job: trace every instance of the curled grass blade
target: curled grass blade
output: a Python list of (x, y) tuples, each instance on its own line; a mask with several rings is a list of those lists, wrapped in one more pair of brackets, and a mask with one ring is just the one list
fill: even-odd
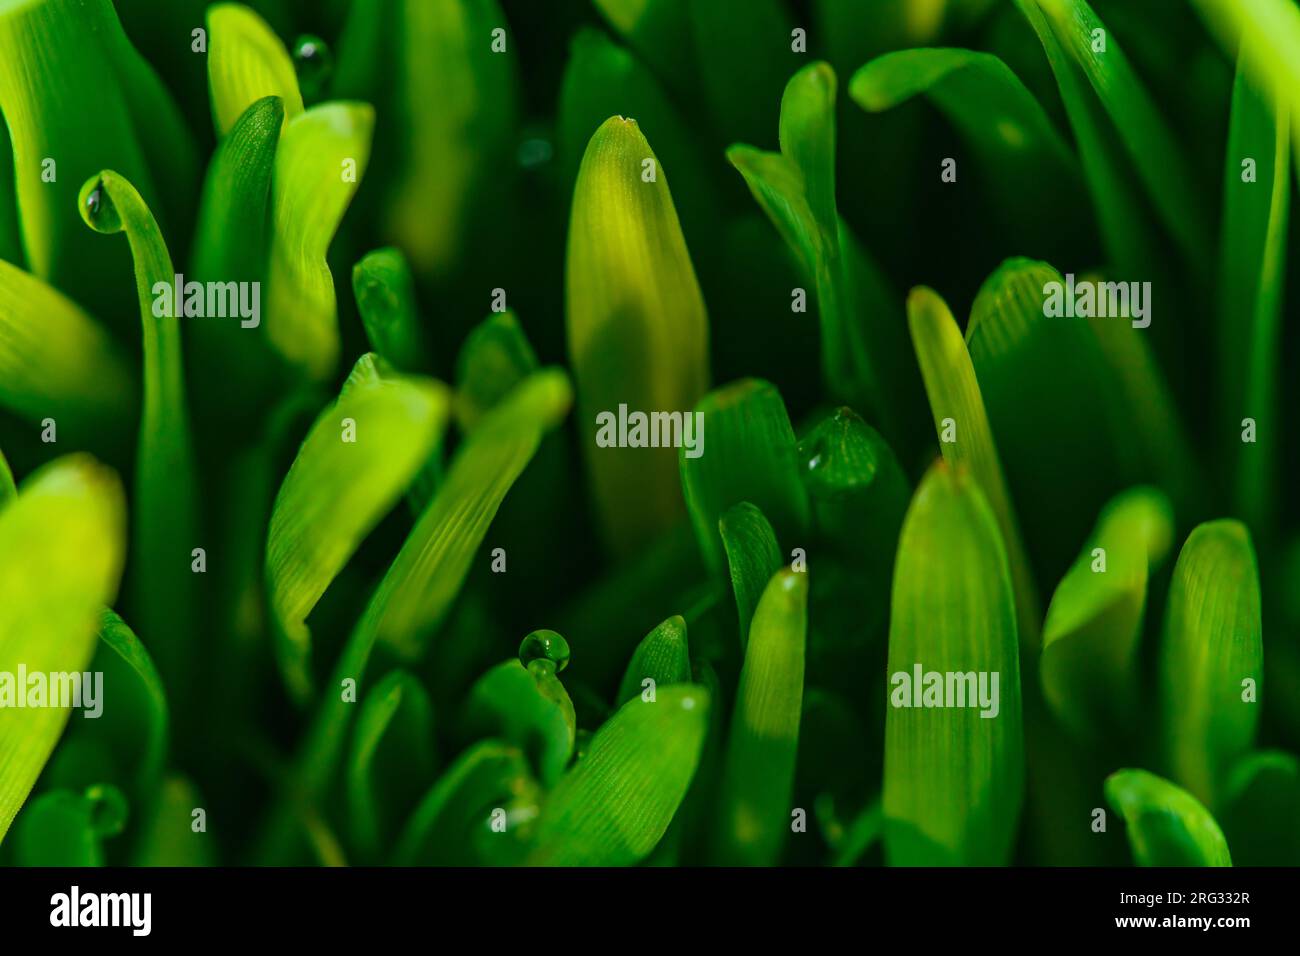
[(80, 208), (87, 227), (106, 235), (125, 234), (133, 257), (139, 311), (143, 328), (143, 406), (137, 450), (134, 496), (134, 585), (139, 626), (174, 694), (188, 695), (193, 674), (194, 649), (184, 644), (195, 636), (195, 585), (191, 565), (193, 549), (199, 545), (195, 499), (197, 483), (187, 403), (179, 314), (181, 303), (172, 300), (172, 309), (160, 308), (176, 296), (159, 297), (159, 292), (174, 290), (176, 280), (172, 259), (155, 218), (133, 185), (117, 173), (105, 169), (82, 186)]

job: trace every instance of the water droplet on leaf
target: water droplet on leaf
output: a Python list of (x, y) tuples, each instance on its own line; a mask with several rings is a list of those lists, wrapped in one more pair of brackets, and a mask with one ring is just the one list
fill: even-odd
[(534, 660), (544, 659), (554, 663), (557, 673), (565, 668), (569, 660), (570, 650), (566, 640), (557, 632), (542, 629), (534, 631), (525, 637), (519, 648), (519, 659), (526, 668)]
[(90, 805), (90, 825), (95, 834), (102, 838), (116, 836), (124, 830), (128, 819), (128, 805), (125, 797), (118, 788), (110, 785), (97, 784), (88, 787), (83, 794)]
[(299, 81), (300, 88), (306, 100), (315, 100), (321, 97), (332, 74), (334, 61), (332, 52), (327, 44), (320, 37), (308, 34), (298, 38), (293, 47), (292, 56)]

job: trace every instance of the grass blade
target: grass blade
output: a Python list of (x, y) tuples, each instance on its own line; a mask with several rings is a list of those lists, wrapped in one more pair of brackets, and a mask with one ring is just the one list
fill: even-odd
[(212, 835), (207, 831), (194, 831), (193, 826), (193, 808), (205, 806), (205, 801), (190, 781), (180, 776), (169, 776), (162, 784), (155, 813), (141, 835), (132, 863), (137, 866), (156, 867), (211, 866), (216, 863), (216, 853)]
[[(125, 553), (124, 499), (117, 477), (86, 456), (62, 457), (33, 474), (24, 484), (18, 498), (0, 513), (0, 673), (16, 674), (21, 664), (28, 673), (83, 672), (93, 657), (99, 610), (115, 598)], [(70, 714), (68, 707), (0, 708), (0, 840), (5, 835), (59, 739)]]
[[(30, 803), (16, 821), (13, 837), (15, 865), (31, 867), (98, 867), (106, 865), (102, 839), (116, 834), (125, 821), (120, 818), (107, 821), (112, 825), (106, 833), (103, 824), (97, 818), (102, 802), (68, 790), (60, 789), (42, 794)], [(97, 793), (113, 792), (110, 798), (125, 808), (125, 797), (113, 788), (99, 787)]]
[[(572, 401), (572, 389), (562, 371), (544, 368), (522, 383), (461, 447), (437, 496), (422, 515), (376, 589), (360, 621), (353, 630), (336, 665), (331, 683), (295, 764), (294, 775), (303, 794), (312, 799), (327, 786), (335, 772), (350, 710), (338, 690), (346, 680), (362, 681), (376, 641), (384, 641), (406, 658), (418, 658), (431, 635), (443, 621), (469, 572), (469, 567), (504, 497), (528, 463), (546, 433), (563, 419)], [(283, 803), (272, 815), (263, 833), (262, 859), (277, 860), (283, 854), (292, 831), (293, 807)]]
[[(107, 165), (136, 184), (148, 202), (175, 229), (187, 232), (198, 171), (193, 139), (181, 114), (154, 73), (126, 38), (111, 0), (36, 0), (6, 4), (0, 15), (0, 105), (11, 141), (19, 218), (27, 266), (33, 274), (110, 319), (125, 312), (127, 298), (120, 280), (129, 263), (124, 251), (106, 253), (82, 228), (76, 215), (79, 185)], [(48, 181), (46, 159), (56, 160), (56, 179)]]
[(804, 665), (807, 629), (808, 574), (787, 569), (778, 571), (766, 586), (753, 617), (733, 713), (718, 804), (721, 822), (715, 834), (714, 861), (724, 865), (774, 865), (780, 858), (785, 836), (790, 832), (791, 808), (804, 684)]
[(22, 266), (25, 262), (20, 233), (16, 191), (11, 185), (15, 183), (13, 160), (13, 152), (6, 124), (0, 122), (0, 185), (0, 217), (0, 260)]
[(1037, 0), (1016, 0), (1017, 5), (1031, 25), (1044, 49), (1060, 92), (1077, 145), (1107, 255), (1110, 260), (1126, 271), (1135, 272), (1156, 253), (1159, 241), (1146, 213), (1141, 189), (1125, 156), (1118, 136), (1097, 99), (1089, 90), (1087, 82), (1037, 5)]
[[(460, 264), (465, 253), (461, 239), (477, 215), (490, 215), (483, 206), (508, 181), (517, 125), (516, 45), (522, 38), (509, 35), (509, 24), (496, 0), (407, 0), (402, 6), (398, 21), (397, 84), (390, 114), (400, 117), (409, 137), (403, 145), (401, 170), (387, 198), (386, 231), (392, 241), (406, 252), (418, 274), (442, 276)], [(507, 30), (506, 52), (497, 52), (493, 42), (495, 29)], [(429, 93), (437, 94), (440, 109), (429, 109)]]
[(1243, 759), (1231, 774), (1227, 784), (1222, 816), (1223, 830), (1238, 866), (1279, 866), (1294, 867), (1300, 864), (1300, 820), (1294, 811), (1300, 804), (1300, 762), (1293, 755), (1277, 751), (1261, 751)]
[(886, 711), (883, 803), (886, 858), (891, 865), (1005, 865), (1009, 860), (1017, 830), (1024, 780), (1024, 747), (1015, 607), (1006, 553), (995, 516), (973, 474), (939, 461), (929, 470), (916, 492), (904, 522), (895, 569), (889, 641), (890, 706)]
[(250, 7), (236, 3), (220, 3), (208, 8), (206, 16), (210, 44), (207, 59), (213, 117), (218, 136), (224, 138), (250, 106), (264, 97), (277, 97), (283, 105), (283, 122), (287, 123), (303, 112), (304, 106), (295, 69), (287, 49), (271, 27)]
[(1252, 745), (1259, 719), (1263, 672), (1260, 587), (1254, 551), (1248, 530), (1237, 521), (1221, 520), (1198, 525), (1185, 542), (1175, 567), (1168, 600), (1160, 665), (1160, 692), (1166, 757), (1172, 779), (1209, 807), (1218, 807), (1227, 775)]
[(114, 704), (109, 730), (114, 731), (116, 748), (124, 757), (123, 764), (135, 768), (131, 779), (132, 793), (143, 798), (151, 798), (160, 782), (169, 747), (170, 720), (167, 697), (160, 677), (148, 652), (127, 624), (113, 611), (105, 610), (101, 617), (99, 632), (99, 648), (93, 663), (94, 669), (104, 673), (104, 685), (112, 689)]
[[(1182, 509), (1191, 511), (1189, 499), (1197, 470), (1191, 462), (1175, 409), (1152, 361), (1142, 331), (1114, 318), (1079, 320), (1050, 316), (1046, 307), (1048, 285), (1067, 281), (1048, 263), (1014, 258), (1005, 261), (983, 284), (973, 305), (966, 340), (1013, 496), (1020, 507), (1025, 535), (1044, 566), (1054, 573), (1073, 560), (1072, 544), (1087, 535), (1091, 514), (1127, 485), (1158, 481)], [(1080, 469), (1078, 455), (1084, 447), (1088, 450), (1092, 467)], [(1040, 495), (1044, 487), (1058, 488), (1059, 494)]]
[(660, 688), (690, 682), (692, 676), (686, 622), (681, 616), (673, 616), (660, 624), (639, 643), (622, 677), (615, 703), (620, 706), (640, 697), (650, 689), (644, 684), (647, 679), (653, 682), (653, 693), (657, 697)]
[(359, 713), (346, 766), (346, 794), (353, 839), (362, 858), (376, 860), (396, 825), (395, 814), (401, 819), (414, 808), (426, 781), (432, 778), (434, 767), (433, 707), (423, 686), (409, 673), (397, 669), (378, 681), (366, 696)]
[(354, 267), (352, 277), (353, 291), (369, 343), (372, 349), (397, 369), (407, 372), (418, 372), (427, 369), (428, 363), (415, 296), (414, 282), (408, 263), (401, 250), (389, 247), (368, 253)]
[(723, 141), (762, 142), (767, 137), (769, 118), (780, 104), (784, 81), (800, 59), (791, 50), (792, 25), (780, 0), (751, 0), (745, 6), (743, 16), (738, 16), (729, 0), (691, 0), (688, 4), (691, 29), (704, 96), (714, 125)]
[(459, 427), (467, 433), (472, 431), (485, 416), (508, 395), (511, 390), (539, 368), (538, 360), (518, 320), (512, 312), (490, 315), (469, 334), (457, 358), (455, 382), (456, 386), (456, 416)]
[(576, 720), (573, 704), (557, 673), (556, 663), (545, 659), (532, 660), (526, 667), (518, 659), (504, 662), (490, 670), (469, 690), (459, 727), (469, 740), (496, 737), (519, 747), (528, 758), (542, 784), (549, 787), (560, 778), (572, 755), (576, 734)]
[(1144, 770), (1124, 769), (1107, 777), (1104, 787), (1107, 799), (1113, 809), (1124, 819), (1134, 862), (1139, 866), (1232, 866), (1228, 846), (1218, 825), (1207, 809), (1191, 795), (1173, 784)]
[(133, 259), (139, 311), (143, 327), (143, 407), (137, 451), (134, 497), (136, 503), (133, 540), (135, 604), (140, 626), (173, 693), (188, 700), (194, 664), (193, 647), (183, 644), (195, 635), (195, 582), (191, 568), (192, 550), (199, 544), (194, 496), (197, 484), (187, 405), (178, 303), (173, 301), (171, 309), (159, 309), (158, 286), (171, 290), (176, 282), (173, 263), (156, 220), (131, 182), (107, 169), (83, 184), (79, 207), (89, 228), (105, 235), (125, 233)]
[[(1290, 208), (1291, 122), (1286, 99), (1278, 90), (1257, 86), (1251, 78), (1258, 47), (1243, 45), (1239, 54), (1226, 159), (1220, 274), (1220, 345), (1222, 360), (1223, 404), (1229, 416), (1223, 424), (1234, 463), (1234, 510), (1260, 535), (1271, 533), (1276, 507), (1279, 396), (1277, 356), (1281, 348), (1281, 311), (1285, 280), (1287, 235)], [(1239, 441), (1246, 417), (1255, 421), (1256, 438), (1252, 444)], [(1249, 158), (1256, 167), (1254, 181), (1246, 182), (1243, 164)]]
[(804, 67), (788, 82), (782, 98), (779, 128), (780, 154), (765, 152), (746, 145), (733, 145), (727, 152), (728, 161), (738, 170), (815, 289), (821, 325), (823, 372), (832, 394), (864, 413), (885, 414), (884, 396), (893, 392), (882, 385), (882, 365), (902, 350), (891, 350), (890, 319), (898, 310), (878, 268), (840, 222), (835, 204), (836, 76), (828, 64), (819, 62)]
[(583, 28), (573, 37), (561, 87), (557, 133), (559, 160), (566, 187), (575, 183), (587, 145), (595, 131), (612, 115), (633, 118), (647, 139), (653, 139), (656, 155), (671, 176), (674, 205), (681, 220), (682, 230), (696, 256), (707, 257), (720, 216), (718, 199), (698, 140), (658, 81), (641, 60), (597, 29)]
[(849, 94), (864, 110), (873, 113), (889, 110), (917, 96), (925, 96), (945, 115), (968, 145), (995, 195), (995, 207), (1005, 218), (1011, 232), (1038, 247), (1059, 237), (1059, 227), (1042, 220), (1044, 209), (1058, 209), (1081, 191), (1082, 182), (1078, 164), (1037, 100), (1000, 58), (991, 54), (962, 49), (930, 48), (897, 51), (883, 55), (860, 68), (849, 82)]
[(807, 494), (799, 477), (795, 437), (780, 393), (771, 383), (746, 378), (715, 390), (701, 400), (695, 411), (703, 416), (701, 454), (691, 458), (683, 448), (679, 459), (683, 493), (706, 565), (718, 575), (724, 571), (725, 556), (718, 521), (732, 506), (748, 500), (771, 522), (778, 539), (793, 545), (806, 533), (809, 521)]
[(268, 316), (267, 335), (280, 354), (312, 380), (320, 381), (333, 373), (340, 349), (334, 281), (326, 261), (327, 250), (365, 171), (369, 158), (375, 111), (366, 103), (332, 102), (309, 109), (285, 125), (276, 157), (272, 196), (272, 234), (266, 310)]
[(374, 627), (377, 637), (408, 655), (416, 655), (428, 635), (442, 621), (467, 574), (470, 563), (504, 497), (532, 457), (545, 433), (564, 419), (573, 398), (567, 377), (560, 370), (547, 368), (535, 373), (518, 386), (459, 450), (434, 501), (418, 521), (373, 598), (360, 628)]
[(838, 557), (854, 565), (865, 567), (868, 578), (886, 582), (879, 603), (887, 605), (894, 556), (903, 519), (912, 492), (895, 454), (881, 436), (849, 408), (839, 408), (823, 419), (799, 441), (798, 451), (816, 530), (827, 541)]
[(1139, 653), (1151, 574), (1163, 561), (1173, 543), (1173, 511), (1165, 496), (1150, 488), (1137, 488), (1116, 497), (1102, 511), (1095, 530), (1054, 593), (1044, 626), (1040, 672), (1045, 698), (1057, 716), (1081, 739), (1094, 742), (1124, 733), (1139, 722)]
[[(1186, 162), (1184, 152), (1165, 123), (1161, 113), (1129, 63), (1122, 49), (1085, 0), (1016, 0), (1022, 6), (1032, 2), (1041, 16), (1029, 18), (1045, 47), (1048, 42), (1042, 29), (1045, 24), (1053, 31), (1054, 39), (1092, 88), (1097, 100), (1112, 122), (1129, 158), (1167, 228), (1188, 261), (1194, 265), (1206, 265), (1212, 244), (1208, 220), (1197, 197), (1200, 193)], [(1062, 89), (1068, 111), (1073, 112), (1071, 97)], [(1104, 50), (1097, 47), (1098, 29), (1105, 38)]]
[[(536, 784), (530, 776), (526, 759), (518, 748), (493, 739), (476, 744), (452, 764), (415, 809), (398, 841), (391, 861), (396, 865), (462, 866), (490, 862), (514, 863), (527, 845), (540, 795)], [(505, 811), (505, 833), (490, 829), (496, 812)]]
[(594, 735), (588, 753), (559, 782), (549, 796), (537, 826), (536, 845), (527, 861), (533, 865), (570, 866), (621, 866), (634, 864), (649, 854), (660, 841), (684, 797), (696, 769), (708, 725), (709, 695), (701, 686), (686, 684), (661, 689), (652, 704), (637, 698), (623, 705)]
[(1249, 47), (1252, 54), (1247, 63), (1257, 85), (1274, 86), (1275, 93), (1289, 103), (1289, 113), (1293, 126), (1292, 138), (1300, 141), (1300, 14), (1295, 5), (1287, 0), (1253, 0), (1243, 3), (1232, 0), (1192, 0), (1202, 17), (1219, 37), (1223, 46), (1230, 56), (1238, 56), (1243, 46)]
[(695, 90), (697, 86), (691, 55), (691, 43), (683, 40), (690, 36), (690, 0), (593, 0), (594, 5), (607, 22), (654, 71), (659, 78), (680, 94)]
[(753, 614), (768, 583), (782, 566), (782, 556), (775, 533), (760, 509), (747, 501), (735, 504), (724, 512), (718, 524), (738, 613), (739, 633), (742, 650), (747, 646)]
[(17, 491), (11, 469), (2, 451), (0, 451), (0, 511), (17, 497)]
[(310, 667), (311, 635), (305, 622), (308, 614), (368, 534), (397, 501), (439, 441), (450, 414), (450, 397), (445, 387), (433, 380), (401, 376), (383, 370), (373, 352), (361, 357), (337, 401), (319, 415), (305, 439), (277, 495), (271, 517), (266, 544), (266, 578), (269, 603), (277, 625), (275, 648), (288, 686), (300, 702), (309, 695), (312, 683)]
[(1037, 648), (1041, 623), (1037, 593), (971, 359), (954, 318), (943, 300), (929, 288), (917, 287), (908, 298), (909, 325), (944, 458), (951, 466), (966, 465), (981, 489), (998, 522), (1014, 584), (1020, 636), (1026, 647)]
[[(264, 283), (270, 243), (269, 229), (272, 176), (285, 110), (279, 97), (265, 97), (252, 103), (234, 124), (217, 149), (206, 173), (189, 270), (200, 281)], [(263, 335), (244, 327), (246, 319), (238, 321), (202, 321), (191, 324), (194, 345), (190, 352), (204, 356), (204, 361), (191, 363), (195, 378), (195, 396), (201, 408), (219, 420), (229, 416), (232, 403), (250, 417), (258, 399), (269, 401), (280, 379)], [(240, 376), (241, 387), (233, 396), (227, 384), (234, 375)]]
[(635, 121), (612, 116), (596, 131), (587, 148), (574, 192), (567, 253), (566, 318), (568, 349), (577, 385), (582, 439), (602, 528), (609, 546), (618, 553), (628, 552), (669, 528), (682, 512), (674, 452), (664, 448), (630, 447), (631, 435), (622, 447), (600, 447), (601, 435), (615, 429), (601, 423), (627, 412), (688, 414), (708, 386), (708, 320), (690, 256), (683, 239), (665, 173)]
[(129, 364), (108, 334), (75, 303), (27, 272), (0, 261), (0, 405), (29, 422), (38, 423), (49, 416), (75, 445), (90, 444), (128, 434), (135, 415), (137, 383)]

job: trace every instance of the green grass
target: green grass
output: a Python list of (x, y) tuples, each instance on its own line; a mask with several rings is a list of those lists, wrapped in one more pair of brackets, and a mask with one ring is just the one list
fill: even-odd
[[(1295, 0), (879, 0), (379, 0), (375, 1), (27, 0), (0, 8), (0, 865), (1027, 865), (1300, 865), (1300, 510), (1286, 493), (1296, 474), (1296, 226), (1291, 212), (1300, 128), (1300, 7)], [(1048, 286), (1068, 282), (1150, 283), (1149, 318), (1052, 315)], [(16, 707), (17, 673), (101, 673), (109, 690), (94, 721), (57, 699)], [(160, 310), (157, 290), (181, 274), (205, 291), (203, 316)], [(205, 313), (225, 286), (256, 296), (259, 317)], [(603, 416), (646, 415), (609, 444)]]

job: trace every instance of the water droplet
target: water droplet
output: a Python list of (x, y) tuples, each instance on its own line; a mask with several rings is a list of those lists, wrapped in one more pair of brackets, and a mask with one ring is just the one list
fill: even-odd
[(102, 184), (97, 184), (87, 197), (86, 202), (86, 206), (90, 216), (93, 219), (97, 219), (103, 206), (104, 197)]
[(543, 659), (554, 663), (557, 672), (563, 670), (567, 665), (570, 655), (570, 650), (566, 640), (557, 632), (543, 629), (534, 631), (524, 638), (519, 649), (519, 660), (527, 668), (532, 661)]
[(90, 805), (90, 821), (92, 830), (101, 838), (116, 836), (124, 830), (128, 819), (128, 805), (125, 797), (118, 788), (110, 785), (97, 784), (87, 788), (83, 794)]
[(307, 34), (298, 38), (293, 47), (292, 56), (298, 76), (300, 87), (305, 99), (316, 100), (322, 95), (332, 75), (334, 60), (332, 52), (327, 44), (318, 36)]

